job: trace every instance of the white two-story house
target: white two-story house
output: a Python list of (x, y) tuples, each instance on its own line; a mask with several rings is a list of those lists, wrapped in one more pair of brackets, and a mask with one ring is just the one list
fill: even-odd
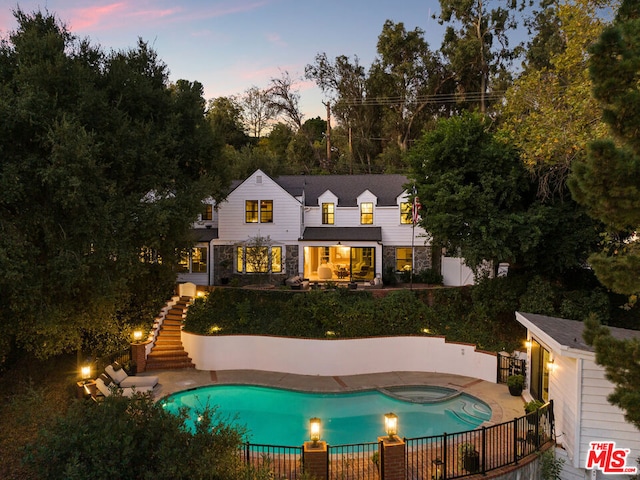
[(291, 276), (299, 275), (313, 282), (343, 282), (374, 281), (386, 271), (420, 271), (432, 267), (430, 238), (422, 228), (413, 224), (411, 199), (406, 188), (409, 179), (402, 175), (298, 175), (272, 178), (258, 170), (244, 180), (234, 183), (226, 200), (217, 206), (208, 201), (194, 231), (196, 246), (182, 261), (179, 280), (192, 282), (198, 285), (218, 285), (236, 277), (241, 284), (252, 283), (256, 274), (269, 274), (272, 284)]

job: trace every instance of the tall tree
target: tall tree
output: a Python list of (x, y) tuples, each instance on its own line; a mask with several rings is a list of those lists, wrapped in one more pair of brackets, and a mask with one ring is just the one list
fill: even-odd
[[(509, 32), (517, 27), (518, 0), (500, 0), (493, 2), (489, 0), (440, 0), (441, 11), (438, 21), (448, 24), (442, 45), (441, 51), (455, 75), (457, 93), (462, 102), (472, 105), (477, 105), (482, 113), (486, 112), (490, 97), (487, 94), (494, 83), (500, 85), (509, 74), (508, 69), (512, 62), (521, 52), (520, 46), (513, 47), (509, 46)], [(493, 4), (497, 4), (496, 8), (489, 8)]]
[[(604, 26), (599, 10), (602, 0), (564, 0), (547, 8), (546, 16), (551, 17), (553, 25), (558, 27), (558, 31), (548, 30), (548, 22), (541, 25), (546, 31), (537, 33), (546, 37), (561, 38), (562, 49), (556, 53), (536, 48), (535, 54), (525, 71), (507, 91), (505, 104), (500, 108), (502, 129), (520, 150), (525, 164), (538, 181), (538, 194), (544, 199), (562, 198), (566, 196), (566, 181), (573, 162), (582, 160), (586, 154), (586, 145), (592, 138), (602, 136), (606, 131), (597, 102), (592, 95), (587, 63), (589, 47), (596, 41)], [(546, 46), (551, 49), (557, 41)]]
[[(0, 306), (5, 316), (0, 338), (3, 353), (12, 340), (43, 357), (79, 347), (100, 334), (116, 338), (124, 332), (123, 324), (144, 309), (146, 316), (135, 321), (152, 321), (157, 302), (168, 294), (176, 277), (172, 269), (175, 248), (188, 245), (188, 229), (201, 207), (201, 199), (208, 196), (218, 197), (224, 186), (217, 178), (217, 144), (205, 121), (201, 84), (182, 81), (169, 85), (166, 67), (142, 40), (133, 50), (107, 53), (75, 37), (51, 15), (41, 13), (27, 14), (18, 9), (15, 13), (19, 28), (0, 44), (0, 272)], [(144, 248), (158, 252), (164, 262), (140, 262)]]
[(248, 144), (250, 140), (245, 131), (243, 121), (243, 111), (242, 107), (237, 99), (233, 97), (218, 97), (209, 101), (208, 108), (206, 116), (214, 132), (224, 143), (233, 147), (239, 149)]
[(314, 80), (317, 84), (328, 97), (332, 105), (332, 113), (337, 119), (339, 124), (347, 134), (347, 152), (350, 173), (354, 172), (353, 160), (355, 159), (364, 171), (371, 173), (375, 156), (380, 152), (379, 142), (372, 139), (381, 137), (379, 130), (380, 124), (381, 108), (374, 99), (368, 97), (368, 77), (357, 56), (352, 60), (344, 55), (336, 57), (332, 63), (324, 53), (317, 55), (313, 65), (306, 65), (305, 74), (308, 79)]
[[(590, 214), (601, 221), (608, 227), (605, 250), (591, 257), (590, 262), (597, 276), (604, 285), (619, 293), (630, 295), (630, 302), (634, 303), (640, 290), (640, 242), (636, 233), (640, 224), (640, 138), (637, 133), (640, 126), (640, 6), (636, 0), (623, 0), (612, 25), (604, 29), (599, 40), (591, 49), (590, 70), (594, 95), (602, 103), (604, 120), (607, 124), (612, 138), (593, 141), (589, 146), (587, 158), (575, 163), (569, 182), (570, 189), (577, 201), (585, 205)], [(590, 318), (585, 327), (585, 340), (595, 348), (597, 363), (605, 367), (607, 378), (615, 384), (614, 392), (608, 397), (609, 402), (624, 410), (626, 419), (640, 430), (640, 339), (614, 339), (609, 330)]]
[(604, 223), (609, 228), (604, 251), (591, 257), (590, 261), (599, 279), (607, 286), (616, 292), (630, 295), (640, 293), (640, 245), (636, 233), (640, 223), (640, 139), (637, 134), (640, 123), (640, 88), (638, 82), (640, 67), (640, 5), (631, 1), (623, 1), (617, 14), (614, 24), (603, 31), (598, 42), (592, 48), (590, 62), (590, 73), (595, 97), (602, 103), (603, 117), (613, 138), (597, 140), (590, 143), (587, 158), (574, 164), (569, 185), (576, 200), (585, 206), (590, 214)]
[(530, 187), (527, 175), (515, 149), (494, 137), (480, 116), (466, 113), (461, 116), (439, 121), (435, 129), (425, 134), (410, 151), (408, 155), (412, 170), (411, 177), (416, 186), (423, 213), (420, 222), (421, 226), (433, 236), (434, 244), (444, 246), (455, 255), (458, 251), (468, 266), (474, 269), (484, 261), (503, 262), (517, 262), (521, 253), (534, 246), (537, 235), (526, 213)]
[(270, 122), (276, 114), (275, 110), (269, 101), (269, 96), (266, 91), (254, 86), (245, 91), (240, 100), (240, 105), (242, 108), (242, 117), (247, 130), (255, 138), (260, 138)]
[(447, 76), (438, 56), (432, 52), (424, 38), (424, 32), (417, 27), (412, 31), (406, 31), (403, 22), (397, 23), (387, 20), (378, 38), (377, 49), (378, 55), (371, 68), (370, 77), (371, 88), (375, 89), (375, 95), (384, 99), (383, 114), (385, 125), (385, 134), (391, 137), (401, 152), (406, 152), (410, 140), (416, 138), (424, 126), (418, 120), (431, 117), (438, 111), (440, 106), (433, 99), (436, 94), (440, 93), (447, 80)]

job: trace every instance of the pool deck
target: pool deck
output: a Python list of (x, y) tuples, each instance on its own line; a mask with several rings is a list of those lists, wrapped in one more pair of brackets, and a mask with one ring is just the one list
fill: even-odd
[(208, 385), (239, 384), (256, 385), (312, 392), (343, 392), (402, 386), (419, 386), (428, 385), (452, 388), (477, 397), (489, 405), (492, 410), (492, 417), (485, 425), (498, 424), (524, 415), (524, 402), (522, 398), (511, 396), (506, 385), (501, 385), (470, 377), (438, 373), (414, 372), (388, 372), (358, 375), (340, 376), (313, 376), (255, 370), (242, 370), (208, 371), (184, 369), (146, 372), (140, 375), (158, 375), (160, 384), (154, 389), (154, 397), (159, 400), (175, 392)]

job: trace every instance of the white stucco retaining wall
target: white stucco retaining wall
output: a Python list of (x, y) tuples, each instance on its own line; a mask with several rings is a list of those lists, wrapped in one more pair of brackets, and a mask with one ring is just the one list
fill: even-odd
[(497, 356), (489, 352), (476, 351), (472, 344), (446, 343), (443, 337), (382, 337), (358, 339), (340, 339), (324, 340), (260, 336), (204, 336), (182, 331), (182, 344), (199, 370), (226, 370), (249, 369), (307, 375), (337, 376), (398, 371), (417, 371), (454, 374), (472, 377), (496, 383)]

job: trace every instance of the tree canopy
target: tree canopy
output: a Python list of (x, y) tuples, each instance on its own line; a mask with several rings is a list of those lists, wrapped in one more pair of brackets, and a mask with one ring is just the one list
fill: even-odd
[(480, 115), (464, 114), (463, 115), (440, 121), (433, 131), (426, 133), (409, 152), (409, 161), (412, 167), (412, 179), (415, 183), (422, 207), (421, 226), (432, 236), (436, 245), (444, 246), (455, 255), (459, 252), (469, 266), (474, 269), (485, 260), (499, 262), (513, 262), (530, 243), (531, 231), (526, 216), (526, 199), (530, 186), (526, 173), (517, 153), (510, 145), (499, 140), (490, 132), (487, 124)]
[(201, 208), (201, 198), (220, 195), (224, 170), (216, 163), (218, 144), (204, 118), (205, 104), (200, 83), (182, 80), (170, 85), (166, 67), (142, 39), (134, 49), (106, 53), (85, 40), (78, 40), (52, 15), (39, 12), (30, 15), (18, 9), (15, 13), (19, 28), (0, 44), (0, 272), (0, 307), (5, 315), (0, 340), (4, 352), (12, 340), (43, 357), (83, 346), (87, 339), (106, 332), (117, 335), (124, 331), (133, 314), (146, 314), (150, 323), (158, 307), (157, 300), (165, 298), (176, 278), (172, 270), (176, 248), (189, 246), (188, 228)]

